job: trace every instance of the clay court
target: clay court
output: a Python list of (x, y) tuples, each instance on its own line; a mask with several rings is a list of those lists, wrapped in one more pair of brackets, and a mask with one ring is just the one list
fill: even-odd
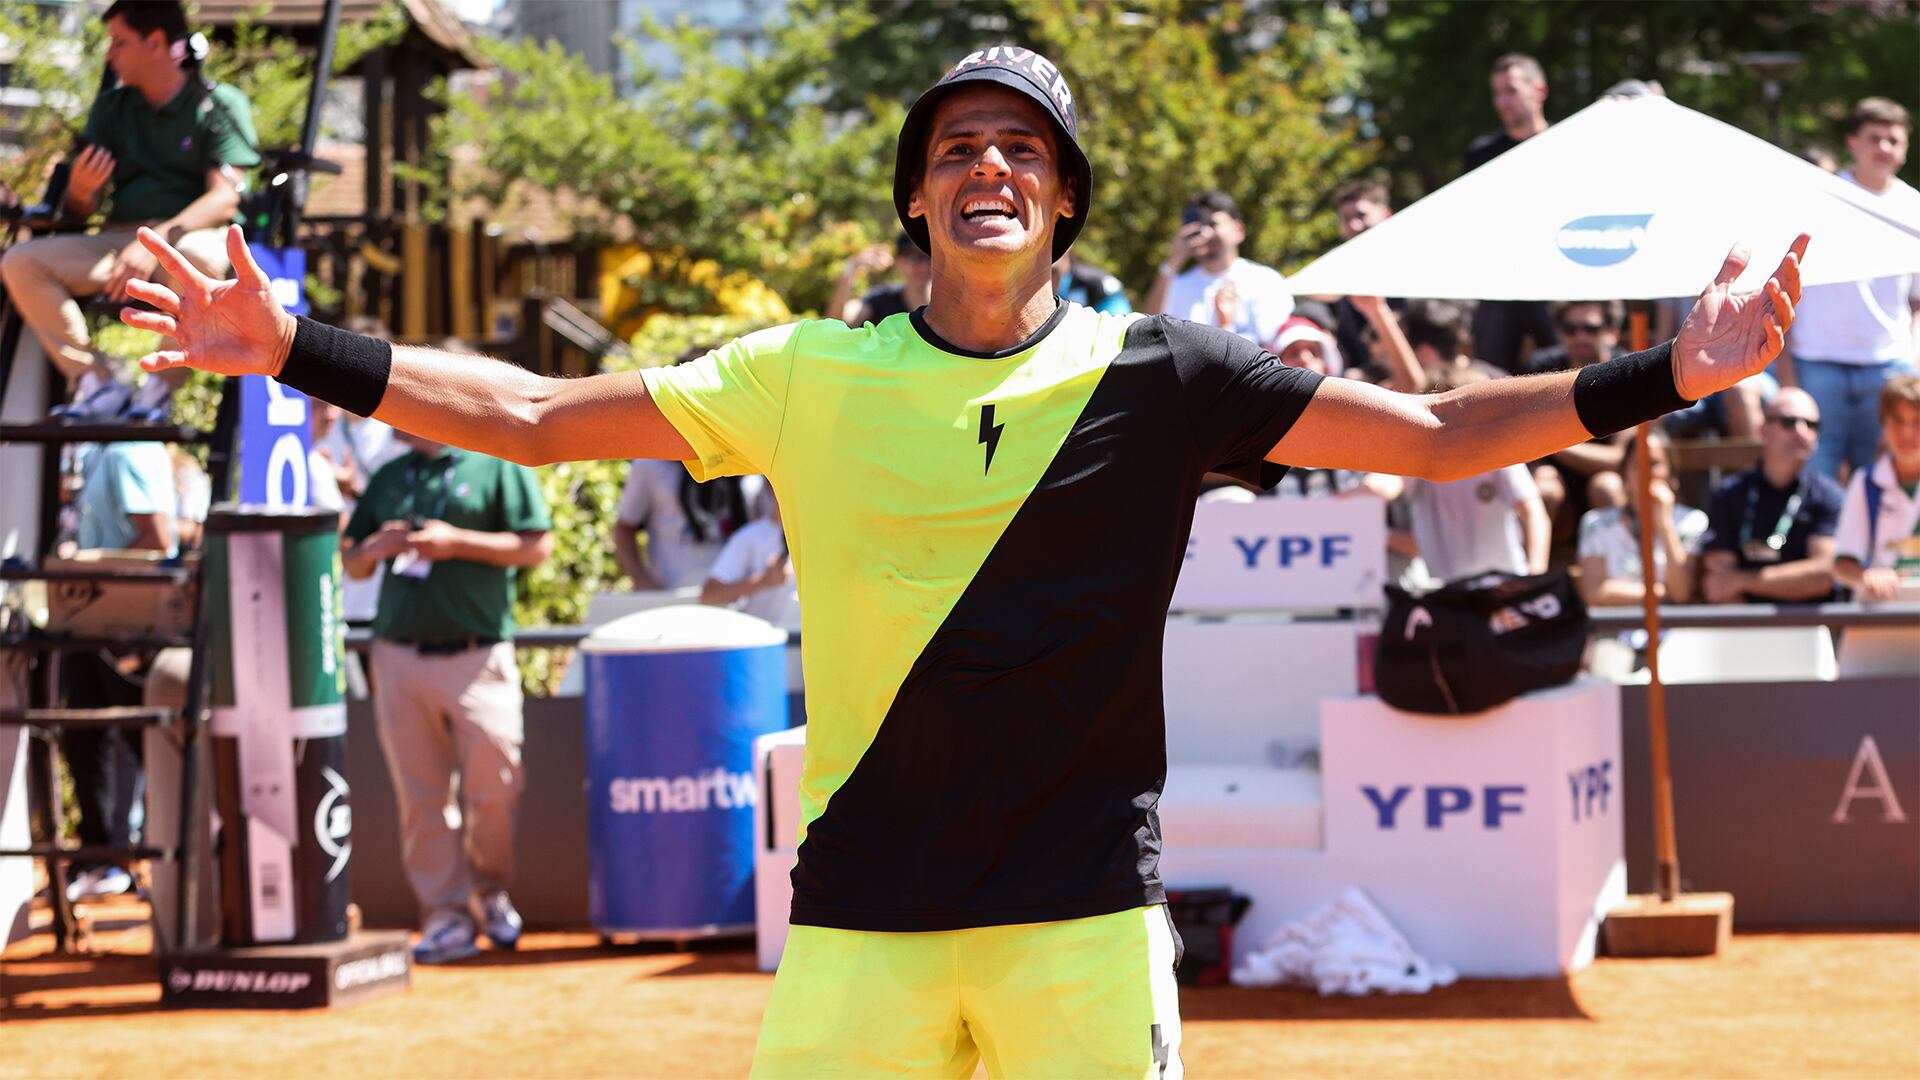
[[(411, 991), (329, 1012), (163, 1012), (138, 908), (118, 906), (96, 919), (93, 945), (106, 957), (49, 956), (46, 933), (16, 943), (0, 964), (0, 1077), (207, 1077), (292, 1068), (309, 1077), (741, 1077), (747, 1073), (757, 1025), (771, 986), (744, 943), (682, 951), (603, 948), (594, 934), (530, 933), (519, 953), (492, 953), (449, 967), (415, 969)], [(1187, 988), (1183, 994), (1187, 1075), (1201, 1078), (1301, 1076), (1430, 1077), (1912, 1077), (1920, 1074), (1920, 935), (1909, 933), (1738, 934), (1725, 954), (1712, 960), (1602, 960), (1568, 980), (1470, 981), (1420, 997), (1323, 999), (1308, 991)]]

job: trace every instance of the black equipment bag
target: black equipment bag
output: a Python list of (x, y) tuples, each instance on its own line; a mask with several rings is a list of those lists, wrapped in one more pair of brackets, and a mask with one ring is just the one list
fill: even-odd
[(1521, 693), (1568, 683), (1581, 668), (1591, 624), (1587, 608), (1565, 569), (1556, 568), (1536, 577), (1491, 572), (1457, 580), (1420, 596), (1388, 585), (1388, 610), (1377, 644), (1374, 671), (1376, 691), (1390, 705), (1412, 712), (1459, 715), (1478, 712), (1500, 705)]
[(1230, 977), (1235, 926), (1250, 905), (1251, 899), (1222, 886), (1166, 890), (1166, 909), (1175, 933), (1175, 969), (1177, 982), (1182, 985), (1227, 985)]

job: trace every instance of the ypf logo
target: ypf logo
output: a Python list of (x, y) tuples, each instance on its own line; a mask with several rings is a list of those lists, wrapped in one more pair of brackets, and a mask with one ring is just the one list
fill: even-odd
[(1631, 257), (1644, 245), (1648, 225), (1653, 214), (1636, 215), (1596, 215), (1579, 218), (1564, 224), (1555, 235), (1556, 244), (1561, 253), (1573, 261), (1584, 266), (1601, 267), (1619, 264)]
[(313, 830), (317, 846), (334, 861), (324, 879), (326, 883), (331, 883), (343, 872), (351, 856), (351, 808), (348, 800), (350, 792), (344, 777), (331, 768), (322, 768), (322, 775), (329, 787), (316, 807), (313, 823)]

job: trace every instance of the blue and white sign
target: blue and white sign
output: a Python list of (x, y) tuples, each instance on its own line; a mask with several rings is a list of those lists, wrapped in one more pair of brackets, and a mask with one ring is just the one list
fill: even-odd
[(309, 452), (312, 444), (308, 397), (265, 376), (251, 375), (241, 378), (241, 424), (239, 458), (239, 501), (274, 508), (295, 508), (309, 505)]
[(283, 308), (295, 315), (309, 314), (309, 307), (304, 298), (304, 279), (306, 267), (306, 251), (295, 248), (275, 248), (259, 244), (248, 244), (250, 253), (268, 277), (274, 298)]
[(1247, 502), (1203, 502), (1197, 507), (1184, 565), (1171, 602), (1175, 610), (1272, 610), (1382, 607), (1386, 568), (1386, 522), (1384, 501), (1369, 494), (1320, 498), (1262, 498)]
[(1555, 241), (1559, 251), (1569, 259), (1583, 266), (1600, 267), (1616, 265), (1629, 259), (1645, 245), (1647, 230), (1652, 214), (1624, 215), (1595, 215), (1578, 218), (1568, 222), (1557, 231)]
[[(277, 508), (309, 506), (309, 454), (311, 438), (308, 397), (264, 376), (242, 376), (241, 427), (238, 457), (240, 502)], [(275, 300), (296, 316), (308, 311), (303, 292), (305, 251), (249, 244), (249, 252), (269, 278)]]

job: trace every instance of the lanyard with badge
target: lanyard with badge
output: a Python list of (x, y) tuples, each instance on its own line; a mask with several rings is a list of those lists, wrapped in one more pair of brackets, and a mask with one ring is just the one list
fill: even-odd
[(1782, 512), (1770, 534), (1764, 538), (1753, 537), (1753, 530), (1759, 495), (1759, 483), (1748, 486), (1748, 499), (1741, 532), (1741, 552), (1749, 563), (1767, 564), (1781, 562), (1785, 542), (1802, 501), (1801, 491), (1797, 488), (1787, 501)]
[[(454, 473), (458, 463), (459, 449), (448, 448), (436, 507), (431, 514), (421, 514), (420, 509), (420, 485), (422, 481), (419, 458), (417, 454), (407, 463), (404, 478), (407, 494), (399, 517), (411, 529), (419, 529), (429, 520), (443, 520), (452, 489)], [(416, 551), (408, 549), (393, 558), (391, 572), (399, 576), (423, 580), (431, 573), (433, 560), (421, 557)]]

